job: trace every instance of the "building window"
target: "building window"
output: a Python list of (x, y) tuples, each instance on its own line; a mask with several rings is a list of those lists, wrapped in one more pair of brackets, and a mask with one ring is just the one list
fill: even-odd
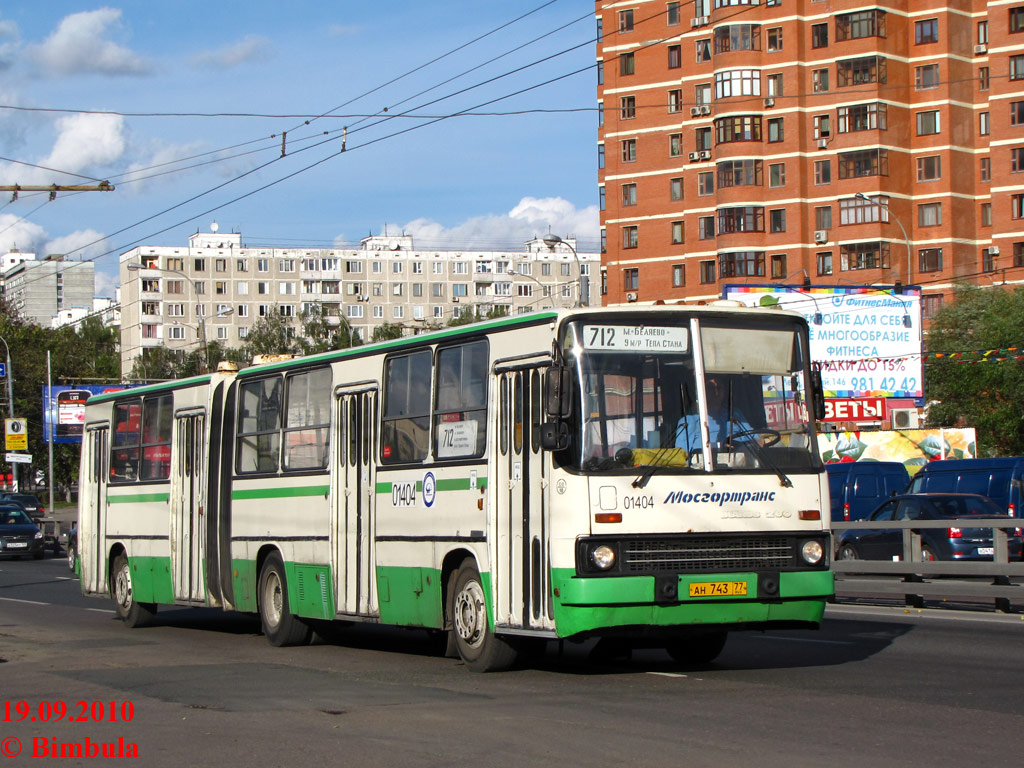
[(918, 227), (927, 227), (938, 226), (942, 224), (941, 203), (934, 203), (918, 204)]
[(942, 268), (942, 248), (919, 249), (919, 271), (924, 272), (929, 272), (940, 271)]
[(832, 209), (830, 205), (828, 206), (819, 206), (815, 208), (815, 230), (830, 230), (832, 227)]
[(720, 208), (717, 212), (718, 226), (718, 234), (725, 234), (747, 232), (765, 232), (764, 208), (760, 206), (743, 206), (737, 207)]
[(1015, 242), (1013, 245), (1013, 267), (1019, 267), (1024, 266), (1024, 242)]
[(634, 249), (638, 247), (638, 227), (635, 225), (623, 227), (622, 232), (623, 237), (622, 242), (622, 247), (625, 249)]
[(736, 69), (715, 73), (715, 99), (721, 99), (736, 96), (760, 96), (760, 70), (754, 69)]
[(666, 10), (666, 22), (667, 26), (674, 26), (680, 24), (680, 2), (677, 0), (676, 1), (667, 3)]
[(1010, 33), (1013, 34), (1024, 32), (1024, 6), (1014, 7), (1009, 9), (1009, 23), (1008, 28)]
[(182, 326), (174, 325), (168, 326), (168, 338), (171, 340), (185, 340), (185, 330)]
[(817, 275), (822, 276), (833, 275), (833, 254), (830, 252), (817, 252), (816, 257)]
[(870, 10), (851, 13), (841, 14), (836, 17), (836, 38), (837, 42), (870, 37), (886, 38), (886, 12), (882, 10)]
[(717, 172), (718, 188), (723, 188), (739, 186), (762, 186), (762, 160), (747, 159), (747, 160), (723, 161), (718, 163), (716, 168)]
[(941, 156), (925, 156), (917, 158), (916, 162), (917, 168), (917, 182), (934, 181), (941, 178)]
[(783, 31), (782, 27), (773, 27), (767, 29), (766, 35), (767, 41), (767, 52), (778, 52), (783, 50)]
[(817, 69), (812, 71), (812, 81), (813, 93), (829, 92), (829, 69)]
[(815, 139), (829, 138), (831, 136), (830, 115), (827, 114), (823, 115), (817, 115), (813, 117), (813, 131)]
[(714, 194), (714, 172), (702, 172), (698, 174), (698, 196), (709, 196)]
[(681, 53), (681, 45), (669, 45), (667, 48), (668, 68), (680, 68), (682, 60)]
[(637, 202), (637, 187), (636, 183), (628, 183), (622, 185), (622, 207), (636, 206)]
[(771, 279), (783, 279), (788, 275), (786, 263), (787, 263), (787, 258), (785, 254), (776, 254), (771, 256)]
[(206, 262), (205, 258), (194, 258), (194, 271), (199, 272), (204, 272), (206, 268)]
[(633, 119), (636, 115), (636, 97), (632, 95), (621, 97), (620, 102), (620, 115), (621, 119)]
[(714, 216), (703, 216), (698, 218), (698, 240), (713, 240), (715, 237), (715, 220)]
[(979, 91), (988, 91), (990, 87), (990, 70), (989, 66), (979, 67), (978, 84)]
[(823, 48), (828, 47), (828, 43), (829, 35), (828, 36), (829, 26), (827, 23), (813, 24), (811, 30), (812, 48)]
[(639, 268), (628, 268), (623, 270), (624, 284), (624, 290), (628, 292), (639, 290)]
[(695, 149), (698, 151), (711, 151), (713, 144), (712, 129), (711, 127), (695, 128)]
[(922, 295), (921, 299), (922, 305), (922, 317), (926, 319), (933, 318), (939, 311), (942, 307), (944, 298), (942, 294), (934, 295)]
[(767, 121), (767, 140), (770, 144), (784, 141), (784, 127), (783, 118), (772, 118)]
[(685, 286), (685, 272), (684, 265), (680, 264), (672, 265), (672, 285), (677, 288)]
[(989, 201), (985, 203), (981, 203), (980, 208), (980, 215), (981, 225), (987, 227), (992, 227), (992, 205)]
[(619, 32), (624, 33), (633, 31), (634, 27), (634, 11), (630, 9), (626, 10), (620, 11), (618, 15), (619, 23)]
[(841, 153), (838, 158), (839, 170), (839, 178), (844, 179), (874, 176), (889, 176), (888, 155), (888, 150), (881, 148), (870, 149), (851, 152)]
[(1024, 124), (1024, 101), (1016, 101), (1010, 103), (1009, 107), (1010, 117), (1010, 124), (1015, 126)]
[(761, 50), (760, 39), (760, 26), (756, 24), (734, 24), (719, 26), (714, 33), (714, 50), (716, 54), (739, 51), (757, 51)]
[(710, 62), (712, 57), (711, 50), (711, 38), (696, 40), (696, 60), (697, 64)]
[(814, 162), (814, 181), (815, 185), (826, 185), (831, 183), (831, 164), (830, 160), (820, 160)]
[(930, 110), (916, 113), (916, 118), (917, 136), (925, 135), (938, 134), (940, 131), (940, 115), (938, 110)]
[(846, 60), (837, 61), (837, 81), (839, 87), (856, 86), (871, 83), (878, 83), (883, 84), (887, 82), (886, 71), (886, 60), (879, 56), (869, 56)]
[(621, 76), (633, 75), (635, 72), (635, 54), (631, 52), (619, 54), (619, 72)]
[(694, 102), (696, 106), (710, 105), (712, 100), (711, 84), (699, 84), (694, 87)]
[(760, 115), (750, 115), (748, 116), (738, 116), (715, 119), (716, 140), (718, 144), (745, 141), (762, 141), (762, 123)]
[(1024, 147), (1015, 147), (1011, 149), (1011, 173), (1019, 173), (1024, 171)]
[(719, 273), (722, 278), (741, 277), (763, 277), (765, 273), (765, 261), (763, 252), (751, 251), (719, 254)]
[(679, 201), (683, 199), (684, 190), (682, 177), (670, 178), (670, 201)]
[(783, 95), (783, 78), (782, 74), (772, 74), (766, 76), (766, 96), (771, 97), (779, 97)]
[(786, 231), (786, 213), (785, 209), (772, 209), (769, 214), (770, 233), (782, 233)]
[(1016, 194), (1011, 196), (1011, 215), (1014, 220), (1024, 218), (1024, 194)]
[(1024, 54), (1018, 54), (1009, 56), (1009, 80), (1019, 80), (1024, 79)]
[(671, 221), (671, 244), (680, 244), (684, 243), (684, 221)]
[(683, 104), (682, 89), (673, 89), (668, 91), (668, 113), (674, 113), (681, 112), (683, 108)]
[(714, 283), (716, 280), (715, 260), (705, 260), (699, 262), (699, 271), (700, 275), (699, 279), (701, 284), (705, 284)]
[(670, 157), (676, 157), (680, 156), (684, 153), (683, 148), (683, 138), (681, 133), (674, 133), (669, 135), (670, 145)]
[(841, 246), (840, 261), (840, 267), (842, 271), (854, 271), (868, 269), (889, 269), (889, 243), (874, 241), (849, 244)]
[(635, 162), (637, 157), (637, 139), (632, 139), (622, 140), (621, 144), (622, 152), (622, 162)]
[(938, 18), (920, 20), (915, 22), (915, 44), (919, 45), (921, 44), (934, 43), (938, 41)]
[(865, 200), (854, 197), (839, 200), (840, 212), (840, 225), (848, 225), (889, 221), (888, 206), (888, 197), (880, 197), (875, 200)]
[(987, 157), (982, 157), (980, 160), (980, 182), (991, 182), (991, 158)]
[(990, 134), (990, 115), (989, 111), (979, 112), (979, 135), (986, 136)]
[(915, 68), (915, 90), (923, 90), (934, 89), (939, 87), (939, 64), (929, 64), (927, 65), (919, 66)]

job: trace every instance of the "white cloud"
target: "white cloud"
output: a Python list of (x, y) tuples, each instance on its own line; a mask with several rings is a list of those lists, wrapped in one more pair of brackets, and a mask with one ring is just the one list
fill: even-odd
[(150, 70), (149, 64), (139, 55), (109, 39), (109, 34), (120, 25), (121, 10), (112, 8), (102, 8), (98, 10), (76, 13), (62, 19), (57, 28), (42, 44), (28, 47), (28, 54), (46, 73), (57, 75), (96, 73), (110, 75), (143, 75)]
[(445, 248), (461, 247), (479, 249), (517, 249), (527, 241), (550, 231), (563, 237), (576, 237), (581, 250), (594, 248), (599, 238), (599, 214), (596, 205), (579, 210), (570, 202), (561, 198), (543, 198), (525, 197), (507, 214), (475, 217), (452, 227), (447, 227), (437, 222), (421, 218), (410, 222), (404, 226), (405, 232), (413, 235), (417, 247), (428, 248), (434, 247)]
[(46, 235), (45, 230), (40, 226), (29, 221), (19, 221), (19, 216), (12, 214), (0, 214), (0, 253), (6, 253), (16, 248), (21, 252), (39, 253), (45, 241)]
[(123, 117), (116, 115), (81, 114), (62, 117), (56, 123), (59, 134), (50, 155), (38, 164), (59, 170), (76, 173), (112, 165), (124, 156), (127, 146), (127, 142), (124, 133), (125, 126)]
[(271, 57), (273, 53), (272, 43), (266, 38), (261, 36), (249, 35), (239, 42), (225, 46), (219, 49), (194, 55), (190, 60), (191, 65), (196, 68), (205, 69), (229, 69), (250, 61), (265, 60)]
[(59, 237), (47, 241), (44, 247), (44, 252), (40, 255), (57, 254), (71, 255), (76, 260), (88, 258), (95, 258), (107, 251), (107, 240), (105, 235), (92, 229), (78, 231)]
[(15, 56), (18, 44), (19, 31), (17, 25), (13, 22), (0, 20), (0, 71), (8, 69), (11, 65)]

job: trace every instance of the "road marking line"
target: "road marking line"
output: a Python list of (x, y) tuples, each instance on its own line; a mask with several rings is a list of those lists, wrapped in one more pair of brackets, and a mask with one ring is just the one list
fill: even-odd
[(657, 672), (650, 671), (645, 674), (658, 676), (662, 676), (676, 678), (687, 678), (689, 675), (679, 673)]
[(85, 610), (96, 612), (99, 612), (109, 614), (114, 614), (115, 612), (116, 611), (105, 609), (89, 608)]
[(41, 605), (49, 605), (49, 603), (30, 600), (18, 599), (4, 597), (0, 597), (0, 600), (14, 602), (30, 604)]

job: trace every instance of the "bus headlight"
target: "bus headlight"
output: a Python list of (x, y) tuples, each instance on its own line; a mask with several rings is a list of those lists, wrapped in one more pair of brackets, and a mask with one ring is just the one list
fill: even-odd
[(820, 541), (814, 540), (805, 541), (801, 548), (801, 555), (804, 561), (810, 565), (817, 565), (821, 563), (824, 556), (824, 549)]
[(590, 555), (592, 563), (600, 570), (607, 570), (613, 566), (616, 558), (614, 549), (607, 545), (600, 545), (592, 550)]

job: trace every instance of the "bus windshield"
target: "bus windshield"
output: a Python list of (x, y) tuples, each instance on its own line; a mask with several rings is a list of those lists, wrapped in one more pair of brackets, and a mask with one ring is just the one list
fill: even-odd
[(635, 327), (617, 319), (606, 323), (587, 320), (576, 322), (563, 340), (578, 379), (578, 408), (570, 428), (570, 447), (565, 465), (587, 472), (618, 472), (643, 467), (680, 471), (818, 471), (819, 466), (808, 400), (809, 372), (805, 336), (798, 320), (783, 316), (769, 322), (725, 315), (699, 319), (676, 315)]

